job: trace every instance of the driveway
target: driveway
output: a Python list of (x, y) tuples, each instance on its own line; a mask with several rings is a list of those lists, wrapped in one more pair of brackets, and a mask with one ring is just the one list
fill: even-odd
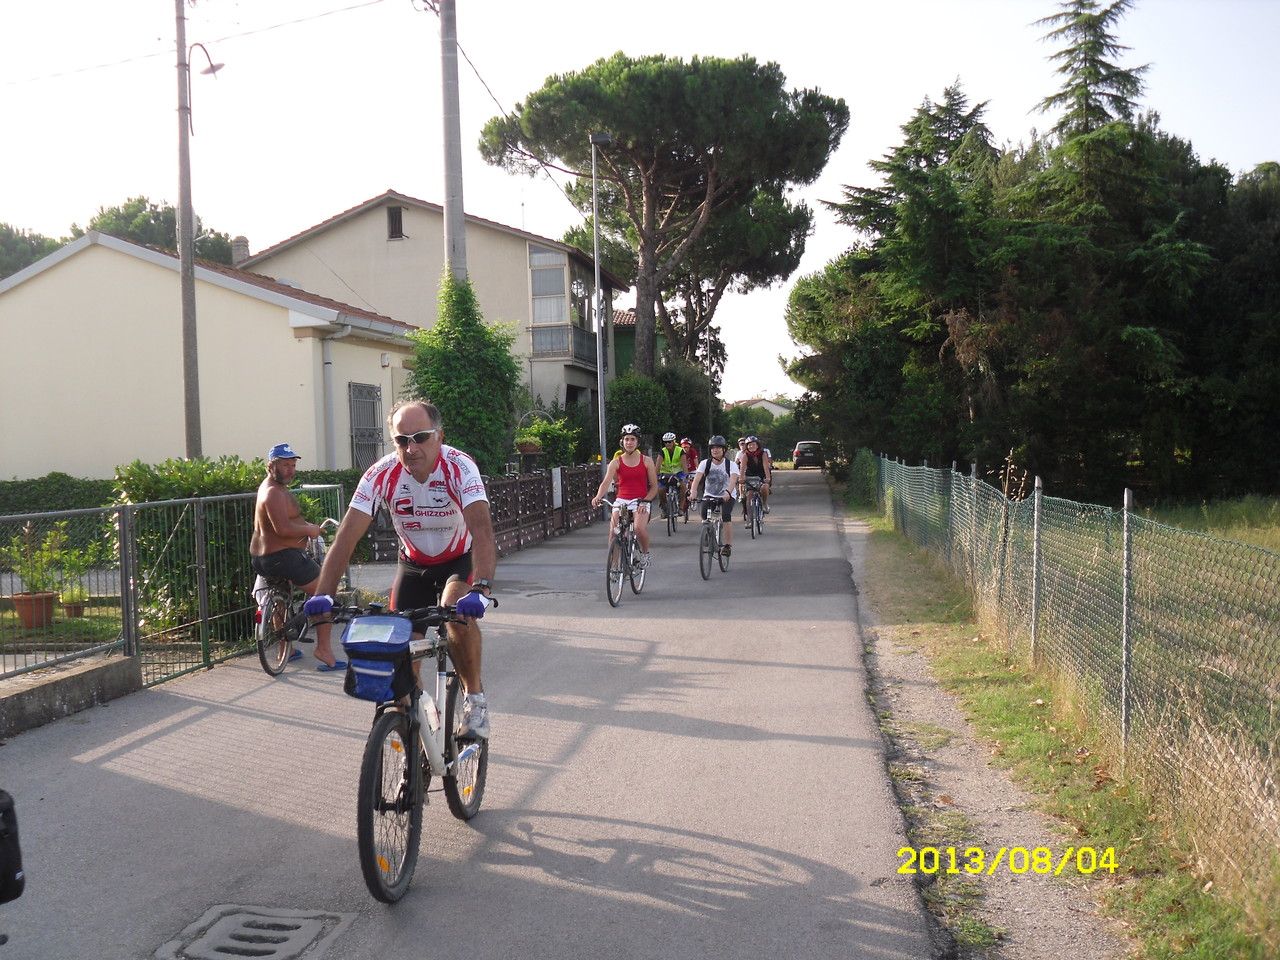
[(373, 706), (343, 696), (340, 676), (316, 673), (309, 658), (272, 681), (251, 657), (153, 688), (15, 737), (0, 748), (0, 784), (16, 797), (28, 874), (25, 898), (0, 907), (1, 960), (255, 957), (402, 960), (425, 958), (599, 960), (610, 958), (926, 958), (933, 955), (919, 901), (895, 854), (907, 841), (885, 772), (882, 742), (867, 700), (849, 552), (821, 473), (781, 473), (763, 538), (754, 542), (739, 524), (731, 569), (703, 581), (697, 571), (696, 521), (669, 537), (655, 524), (652, 566), (644, 591), (611, 609), (604, 596), (604, 527), (601, 523), (503, 559), (495, 583), (501, 606), (485, 619), (485, 681), (494, 716), (488, 786), (482, 813), (467, 825), (454, 819), (437, 793), (426, 813), (421, 857), (408, 897), (392, 907), (377, 904), (363, 887), (355, 852), (354, 787)]

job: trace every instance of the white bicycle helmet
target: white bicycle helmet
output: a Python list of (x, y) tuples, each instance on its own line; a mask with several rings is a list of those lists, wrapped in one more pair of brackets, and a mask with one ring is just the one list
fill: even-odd
[(674, 442), (676, 439), (676, 434), (673, 432), (665, 432), (661, 440), (665, 443), (670, 442)]
[(633, 435), (638, 438), (641, 434), (641, 430), (639, 426), (635, 424), (625, 424), (621, 430), (621, 436)]

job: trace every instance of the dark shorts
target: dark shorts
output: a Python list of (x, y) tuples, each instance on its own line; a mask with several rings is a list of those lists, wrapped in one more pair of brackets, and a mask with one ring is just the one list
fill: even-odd
[[(468, 581), (472, 568), (471, 554), (467, 553), (452, 561), (424, 567), (411, 563), (402, 556), (398, 558), (396, 574), (391, 591), (391, 609), (399, 611), (437, 605), (445, 585), (452, 580)], [(422, 627), (415, 622), (415, 631), (423, 632)]]
[(298, 586), (308, 585), (317, 579), (320, 573), (320, 567), (315, 560), (297, 548), (286, 548), (272, 553), (251, 558), (251, 565), (255, 572), (269, 579), (286, 579)]
[[(722, 521), (731, 522), (733, 517), (733, 511), (736, 501), (732, 499), (728, 501), (722, 501), (721, 508)], [(705, 520), (714, 504), (707, 502), (700, 503), (701, 513), (701, 518)]]

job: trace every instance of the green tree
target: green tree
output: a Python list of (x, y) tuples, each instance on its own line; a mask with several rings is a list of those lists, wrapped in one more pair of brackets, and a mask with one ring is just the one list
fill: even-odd
[(689, 63), (660, 56), (631, 59), (620, 52), (581, 71), (552, 77), (509, 116), (491, 118), (484, 130), (479, 149), (488, 162), (535, 173), (545, 163), (580, 178), (568, 191), (580, 208), (589, 210), (591, 149), (588, 133), (609, 132), (613, 142), (600, 151), (606, 200), (613, 213), (601, 216), (601, 228), (624, 221), (635, 258), (637, 371), (646, 376), (655, 373), (656, 305), (669, 279), (702, 240), (710, 224), (725, 210), (738, 208), (759, 189), (814, 182), (849, 125), (846, 104), (813, 90), (786, 91), (780, 68), (744, 56), (736, 60), (696, 57)]
[[(655, 378), (667, 393), (671, 418), (657, 432), (671, 431), (682, 437), (698, 438), (709, 432), (714, 401), (714, 387), (703, 370), (692, 364), (674, 359), (663, 363), (657, 370)], [(704, 442), (698, 441), (697, 445), (701, 447)]]
[(429, 400), (440, 410), (448, 442), (473, 456), (484, 473), (489, 475), (503, 473), (510, 449), (512, 403), (520, 382), (520, 365), (510, 351), (516, 335), (507, 328), (485, 324), (470, 280), (457, 280), (447, 269), (441, 283), (439, 316), (433, 327), (410, 334), (415, 343), (416, 366), (406, 386), (406, 397)]
[[(73, 239), (95, 230), (137, 243), (159, 247), (171, 251), (177, 251), (176, 229), (177, 217), (176, 209), (169, 205), (157, 205), (144, 196), (127, 199), (121, 206), (99, 208), (84, 230), (74, 223), (71, 228)], [(232, 264), (231, 238), (225, 233), (210, 232), (202, 234), (202, 222), (196, 217), (196, 254), (199, 258), (228, 265)]]
[(612, 382), (606, 400), (606, 450), (603, 455), (607, 460), (620, 445), (621, 426), (632, 422), (641, 428), (641, 447), (652, 447), (670, 421), (671, 414), (669, 398), (663, 386), (655, 379), (632, 372), (619, 377)]
[(46, 237), (13, 227), (6, 223), (0, 223), (0, 280), (10, 276), (58, 249), (61, 243)]

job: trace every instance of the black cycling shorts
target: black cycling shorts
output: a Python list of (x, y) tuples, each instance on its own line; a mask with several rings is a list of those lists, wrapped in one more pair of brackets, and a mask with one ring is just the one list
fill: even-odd
[[(419, 566), (400, 556), (397, 563), (397, 569), (391, 592), (391, 609), (395, 611), (413, 609), (438, 605), (445, 585), (452, 580), (468, 581), (472, 570), (471, 554), (467, 553), (451, 561), (431, 566)], [(425, 627), (415, 622), (414, 631), (421, 633), (425, 632)]]
[[(722, 520), (727, 523), (732, 522), (733, 516), (733, 512), (736, 501), (732, 499), (721, 502), (721, 512)], [(701, 503), (701, 518), (705, 520), (714, 504), (710, 502), (705, 501)]]
[(297, 548), (286, 548), (275, 552), (251, 558), (251, 565), (255, 572), (269, 579), (286, 579), (296, 586), (304, 586), (310, 584), (320, 576), (320, 567), (313, 558)]

